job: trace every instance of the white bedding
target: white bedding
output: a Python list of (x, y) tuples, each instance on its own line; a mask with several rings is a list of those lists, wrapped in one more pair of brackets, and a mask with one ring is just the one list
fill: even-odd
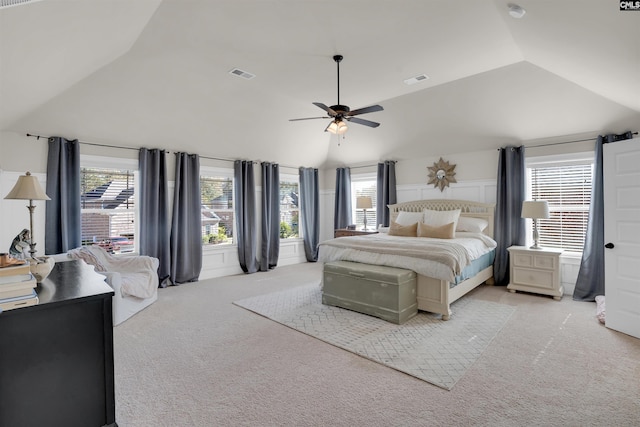
[[(419, 237), (409, 237), (393, 236), (383, 233), (360, 236), (343, 237), (322, 242), (319, 246), (319, 261), (324, 262), (343, 260), (369, 264), (384, 265), (408, 269), (425, 276), (453, 282), (462, 269), (497, 246), (495, 241), (482, 233), (456, 232), (456, 239), (439, 239)], [(445, 248), (449, 255), (455, 257), (455, 267), (429, 259), (429, 253), (424, 247), (433, 248), (433, 244)], [(385, 253), (381, 253), (377, 248), (384, 248)], [(348, 247), (352, 244), (358, 249)]]
[(118, 272), (121, 276), (121, 290), (122, 296), (132, 296), (143, 299), (152, 297), (157, 294), (158, 280), (157, 273), (159, 259), (147, 256), (114, 256), (108, 253), (102, 248), (98, 246), (84, 246), (68, 251), (68, 256), (75, 259), (82, 259), (88, 264), (94, 266), (96, 271), (104, 273), (109, 272)]

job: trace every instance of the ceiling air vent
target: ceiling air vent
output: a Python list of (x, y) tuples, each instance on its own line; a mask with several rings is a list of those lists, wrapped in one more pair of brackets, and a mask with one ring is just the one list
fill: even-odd
[(246, 79), (251, 79), (255, 77), (255, 75), (237, 68), (233, 68), (229, 73), (238, 77), (240, 77)]
[(422, 74), (417, 76), (404, 80), (404, 83), (408, 85), (412, 85), (428, 79), (430, 78), (425, 74)]
[(42, 0), (0, 0), (0, 9), (16, 6), (37, 2)]

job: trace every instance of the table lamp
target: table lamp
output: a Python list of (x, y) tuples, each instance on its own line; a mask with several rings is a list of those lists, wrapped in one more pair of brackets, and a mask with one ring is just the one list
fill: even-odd
[(53, 258), (46, 258), (40, 259), (36, 258), (35, 240), (34, 236), (33, 215), (35, 207), (33, 200), (50, 200), (36, 177), (32, 176), (30, 172), (26, 172), (26, 175), (21, 175), (12, 190), (5, 197), (5, 199), (25, 200), (29, 200), (28, 208), (30, 215), (30, 239), (29, 239), (31, 272), (40, 283), (49, 274), (53, 265)]
[(529, 249), (543, 249), (539, 245), (539, 234), (537, 224), (538, 219), (545, 219), (549, 218), (549, 211), (548, 202), (543, 200), (536, 200), (532, 201), (523, 201), (522, 209), (521, 218), (531, 218), (533, 221), (533, 238), (534, 244)]
[(360, 196), (362, 197), (357, 197), (356, 202), (356, 208), (359, 209), (363, 209), (364, 213), (363, 224), (364, 222), (364, 231), (367, 231), (367, 218), (366, 213), (367, 209), (371, 209), (372, 207), (372, 198), (367, 196)]

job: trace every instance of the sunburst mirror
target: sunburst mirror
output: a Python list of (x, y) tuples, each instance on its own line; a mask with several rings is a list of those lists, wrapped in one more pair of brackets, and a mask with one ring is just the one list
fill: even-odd
[(428, 167), (429, 172), (428, 174), (429, 180), (427, 184), (434, 184), (434, 187), (440, 189), (440, 191), (443, 191), (445, 187), (449, 187), (449, 183), (455, 183), (457, 182), (455, 178), (456, 172), (454, 171), (456, 164), (450, 165), (448, 161), (444, 161), (441, 157), (438, 162), (434, 162), (434, 166)]

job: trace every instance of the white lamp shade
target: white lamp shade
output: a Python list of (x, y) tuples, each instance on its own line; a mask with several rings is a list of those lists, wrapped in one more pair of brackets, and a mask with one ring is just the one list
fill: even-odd
[(539, 200), (535, 201), (524, 201), (522, 207), (522, 212), (521, 217), (524, 218), (541, 219), (545, 219), (549, 218), (549, 209), (547, 201), (542, 201)]
[(327, 127), (327, 131), (334, 134), (344, 134), (348, 129), (348, 127), (344, 121), (340, 120), (335, 120)]
[(356, 202), (356, 208), (359, 209), (371, 209), (372, 207), (372, 201), (371, 197), (361, 196), (363, 197), (357, 197)]
[(6, 199), (29, 200), (50, 200), (36, 177), (31, 175), (30, 172), (26, 172), (26, 175), (19, 176), (18, 180), (13, 188), (5, 198)]

